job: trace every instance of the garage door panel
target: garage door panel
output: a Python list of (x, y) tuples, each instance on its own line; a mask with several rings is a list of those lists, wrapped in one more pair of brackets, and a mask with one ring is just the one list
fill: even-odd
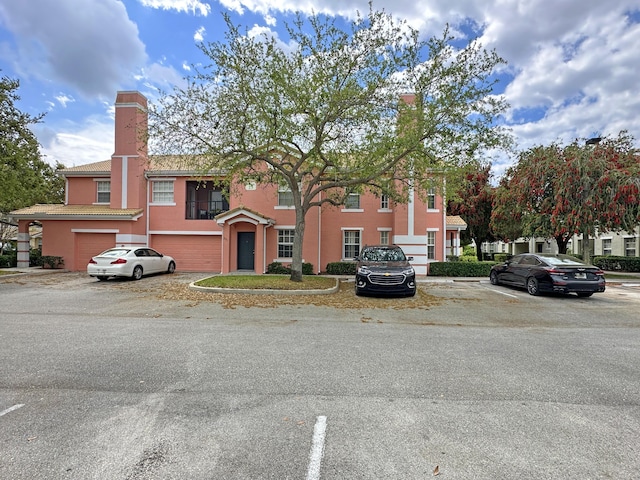
[(76, 240), (76, 251), (77, 253), (75, 265), (75, 270), (80, 271), (85, 269), (91, 257), (95, 256), (104, 251), (115, 246), (115, 233), (76, 233), (75, 242)]
[(221, 252), (222, 240), (221, 236), (201, 235), (152, 235), (150, 238), (150, 246), (160, 252), (171, 256), (175, 258), (178, 270), (187, 271), (196, 271), (219, 272), (222, 270), (222, 261)]

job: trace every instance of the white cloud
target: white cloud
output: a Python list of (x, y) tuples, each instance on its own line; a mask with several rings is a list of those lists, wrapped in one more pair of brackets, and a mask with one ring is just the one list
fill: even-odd
[(194, 36), (194, 40), (199, 43), (203, 41), (204, 40), (204, 36), (206, 33), (206, 29), (205, 27), (201, 27), (195, 32)]
[(67, 95), (61, 93), (61, 94), (55, 96), (55, 98), (62, 106), (66, 108), (67, 104), (75, 102), (74, 98)]
[(144, 65), (146, 59), (145, 48), (139, 38), (136, 25), (130, 21), (124, 6), (120, 1), (108, 0), (92, 0), (89, 9), (85, 3), (80, 4), (77, 0), (31, 0), (27, 2), (4, 2), (0, 9), (0, 21), (6, 29), (13, 33), (17, 47), (13, 68), (24, 77), (32, 77), (45, 82), (56, 80), (73, 87), (79, 94), (87, 98), (98, 96), (112, 96), (114, 91), (131, 78), (131, 72)]
[(178, 12), (191, 13), (195, 15), (208, 16), (211, 10), (210, 4), (196, 0), (140, 0), (140, 2), (143, 6), (157, 9), (168, 10), (174, 10)]
[(33, 128), (41, 144), (41, 153), (49, 164), (54, 165), (58, 162), (68, 167), (80, 165), (110, 159), (114, 148), (114, 126), (113, 119), (107, 117), (103, 118), (88, 118), (82, 124), (70, 123), (54, 129), (44, 126)]

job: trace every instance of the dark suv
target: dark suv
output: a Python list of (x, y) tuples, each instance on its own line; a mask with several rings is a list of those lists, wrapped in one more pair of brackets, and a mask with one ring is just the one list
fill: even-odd
[(374, 245), (363, 247), (358, 257), (356, 257), (357, 265), (355, 284), (355, 295), (372, 294), (400, 294), (408, 296), (414, 296), (416, 292), (415, 271), (409, 262), (413, 257), (406, 257), (402, 249), (395, 245)]

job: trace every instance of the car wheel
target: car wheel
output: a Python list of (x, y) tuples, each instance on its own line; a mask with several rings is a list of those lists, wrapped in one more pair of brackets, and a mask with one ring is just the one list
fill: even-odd
[(589, 297), (593, 295), (593, 292), (578, 292), (577, 295), (579, 297), (586, 298), (584, 297)]
[(528, 293), (535, 296), (540, 294), (538, 281), (535, 277), (529, 277), (526, 284)]
[(491, 271), (490, 274), (490, 283), (493, 285), (498, 285), (500, 284), (497, 273), (495, 271)]
[(167, 273), (171, 274), (175, 272), (176, 266), (174, 262), (170, 262), (168, 268)]
[(106, 281), (108, 278), (108, 276), (97, 276), (98, 280), (101, 281)]
[(143, 272), (143, 270), (141, 266), (139, 265), (135, 267), (133, 271), (132, 277), (134, 280), (138, 280), (142, 278)]

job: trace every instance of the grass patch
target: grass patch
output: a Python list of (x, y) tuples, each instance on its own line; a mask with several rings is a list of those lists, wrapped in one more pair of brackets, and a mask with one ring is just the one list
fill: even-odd
[(303, 276), (303, 282), (292, 282), (287, 275), (222, 275), (211, 277), (195, 282), (195, 285), (205, 287), (229, 288), (238, 289), (262, 289), (285, 290), (301, 290), (328, 289), (336, 286), (336, 280), (332, 278), (316, 276)]
[(0, 276), (5, 275), (11, 275), (17, 273), (17, 272), (12, 271), (0, 270)]

